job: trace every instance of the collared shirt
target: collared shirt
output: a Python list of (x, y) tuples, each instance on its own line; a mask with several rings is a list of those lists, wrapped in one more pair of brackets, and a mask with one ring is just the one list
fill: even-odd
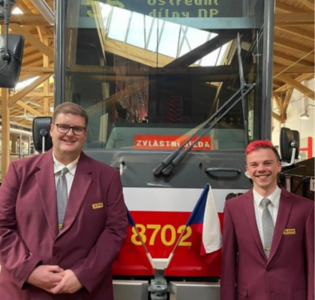
[(70, 172), (66, 173), (67, 187), (68, 195), (70, 195), (70, 191), (72, 186), (73, 179), (76, 171), (78, 161), (80, 156), (79, 156), (73, 161), (70, 164), (66, 165), (63, 164), (58, 161), (53, 154), (54, 167), (55, 181), (55, 186), (57, 186), (57, 182), (59, 178), (60, 174), (60, 171), (65, 167), (67, 167), (69, 171)]
[(277, 187), (274, 192), (267, 197), (263, 197), (253, 189), (253, 192), (254, 204), (256, 221), (261, 240), (263, 242), (262, 220), (262, 216), (263, 208), (261, 202), (263, 198), (268, 198), (271, 202), (268, 206), (268, 208), (272, 217), (274, 225), (276, 224), (276, 221), (279, 208), (281, 190), (277, 185)]

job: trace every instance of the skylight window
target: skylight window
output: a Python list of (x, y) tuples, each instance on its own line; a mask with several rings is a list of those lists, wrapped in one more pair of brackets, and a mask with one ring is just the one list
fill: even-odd
[(12, 14), (15, 15), (24, 14), (22, 11), (19, 7), (15, 7), (12, 11)]
[[(217, 34), (202, 30), (181, 25), (176, 23), (154, 18), (149, 16), (112, 6), (103, 3), (99, 3), (102, 18), (108, 38), (115, 40), (172, 58), (177, 59), (201, 45), (217, 36)], [(228, 45), (228, 43), (222, 47), (210, 53), (198, 61), (193, 63), (202, 66), (213, 66), (221, 64)]]

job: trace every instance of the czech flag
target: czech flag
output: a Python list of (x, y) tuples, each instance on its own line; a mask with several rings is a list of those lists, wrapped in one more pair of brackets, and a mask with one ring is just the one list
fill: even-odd
[(136, 224), (135, 223), (130, 213), (130, 212), (126, 206), (127, 215), (128, 221), (128, 223), (133, 227), (135, 227)]
[(126, 210), (127, 214), (128, 222), (134, 229), (140, 241), (142, 246), (145, 251), (147, 257), (153, 269), (156, 269), (155, 265), (153, 261), (152, 257), (145, 244), (143, 241), (143, 240), (137, 229), (136, 224), (131, 215), (129, 210), (126, 205)]
[(216, 208), (211, 188), (209, 184), (207, 184), (204, 189), (191, 214), (185, 226), (189, 226), (193, 228), (202, 235), (202, 241), (201, 245), (200, 254), (207, 263), (211, 263), (217, 256), (222, 245), (222, 241), (220, 223), (219, 217)]

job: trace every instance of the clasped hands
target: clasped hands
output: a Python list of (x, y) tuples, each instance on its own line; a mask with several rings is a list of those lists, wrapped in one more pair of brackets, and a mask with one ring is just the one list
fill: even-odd
[(72, 270), (68, 269), (69, 270), (64, 270), (58, 266), (54, 265), (40, 265), (35, 268), (28, 278), (26, 282), (32, 285), (45, 290), (46, 291), (53, 294), (58, 294), (65, 293), (72, 294), (76, 292), (83, 287)]

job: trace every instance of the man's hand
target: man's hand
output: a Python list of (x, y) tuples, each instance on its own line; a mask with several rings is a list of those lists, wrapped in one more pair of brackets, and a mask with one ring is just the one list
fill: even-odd
[(38, 287), (47, 291), (50, 292), (52, 288), (53, 288), (59, 283), (60, 283), (63, 277), (62, 273), (63, 269), (56, 265), (40, 265), (34, 269), (27, 279), (26, 282), (34, 286)]
[(51, 293), (56, 294), (67, 293), (72, 294), (76, 292), (82, 288), (82, 284), (81, 284), (76, 276), (72, 270), (68, 269), (61, 273), (62, 277), (62, 280), (54, 287), (50, 290)]

